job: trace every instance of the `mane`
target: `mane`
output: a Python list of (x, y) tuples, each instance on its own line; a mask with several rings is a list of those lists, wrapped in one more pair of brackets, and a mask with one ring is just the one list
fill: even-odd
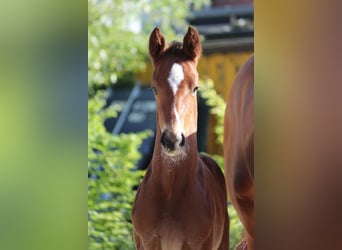
[(188, 60), (188, 59), (184, 53), (183, 49), (183, 45), (181, 42), (177, 41), (172, 41), (169, 45), (169, 47), (160, 55), (158, 59), (165, 58), (176, 57), (180, 59), (181, 60)]

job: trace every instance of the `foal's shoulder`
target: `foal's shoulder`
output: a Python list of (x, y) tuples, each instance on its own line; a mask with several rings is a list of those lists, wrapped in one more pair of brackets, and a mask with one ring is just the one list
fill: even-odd
[(209, 168), (210, 168), (210, 170), (214, 169), (216, 171), (215, 169), (217, 169), (221, 171), (219, 166), (215, 160), (210, 156), (206, 154), (202, 153), (199, 154), (200, 158), (205, 165)]
[(223, 173), (221, 169), (215, 160), (208, 155), (206, 154), (200, 153), (202, 154), (199, 154), (201, 160), (207, 169), (209, 170), (216, 180), (218, 180), (223, 188), (225, 189), (225, 181)]
[(219, 165), (216, 162), (210, 155), (204, 153), (200, 153), (199, 156), (203, 163), (209, 167), (219, 168), (220, 169)]

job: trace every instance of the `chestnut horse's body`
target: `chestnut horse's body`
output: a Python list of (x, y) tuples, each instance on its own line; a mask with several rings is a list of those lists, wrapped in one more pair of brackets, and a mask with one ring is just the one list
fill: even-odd
[(182, 43), (174, 43), (167, 49), (164, 37), (157, 27), (150, 36), (149, 50), (154, 67), (152, 86), (155, 95), (157, 110), (157, 125), (156, 138), (153, 156), (145, 176), (138, 189), (132, 212), (132, 217), (136, 246), (138, 250), (146, 249), (167, 249), (171, 250), (190, 249), (196, 250), (229, 249), (229, 223), (226, 204), (226, 192), (224, 176), (216, 163), (210, 157), (198, 154), (197, 145), (197, 100), (196, 93), (198, 86), (197, 62), (201, 53), (201, 47), (198, 33), (190, 27)]
[(234, 81), (229, 97), (226, 109), (224, 124), (224, 147), (225, 169), (225, 175), (228, 194), (236, 210), (245, 230), (245, 235), (239, 247), (243, 249), (254, 249), (254, 55), (248, 59), (248, 60), (240, 69)]

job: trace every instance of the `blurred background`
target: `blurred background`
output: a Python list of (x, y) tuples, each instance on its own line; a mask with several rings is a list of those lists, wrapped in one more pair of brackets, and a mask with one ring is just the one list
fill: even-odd
[[(254, 51), (254, 14), (252, 1), (242, 0), (211, 0), (191, 1), (169, 0), (158, 1), (142, 0), (133, 1), (113, 0), (88, 0), (88, 179), (88, 249), (134, 249), (134, 245), (130, 215), (136, 188), (145, 172), (153, 152), (156, 125), (155, 116), (156, 109), (153, 94), (150, 88), (152, 69), (147, 50), (149, 36), (154, 27), (159, 26), (168, 43), (175, 40), (181, 41), (189, 25), (197, 29), (201, 36), (203, 53), (198, 66), (200, 81), (200, 90), (198, 98), (198, 149), (213, 156), (223, 170), (223, 155), (222, 151), (223, 131), (223, 121), (226, 101), (235, 75), (241, 66)], [(230, 235), (232, 250), (241, 237), (242, 229), (235, 212), (229, 202), (229, 214), (231, 218)]]
[[(147, 38), (154, 25), (159, 25), (169, 41), (182, 38), (193, 14), (210, 9), (222, 11), (239, 7), (237, 1), (228, 6), (216, 5), (212, 2), (163, 1), (156, 3), (149, 1), (102, 1), (98, 3), (90, 1), (43, 1), (39, 0), (23, 1), (3, 1), (0, 11), (0, 201), (0, 249), (55, 250), (96, 249), (130, 249), (132, 242), (129, 214), (132, 192), (145, 171), (133, 171), (144, 153), (139, 148), (143, 141), (153, 136), (153, 127), (142, 133), (121, 133), (113, 135), (103, 126), (106, 120), (117, 119), (124, 106), (107, 101), (110, 95), (109, 87), (130, 78), (129, 94), (137, 80), (141, 81), (140, 89), (145, 90), (144, 79), (136, 77), (142, 74), (148, 78)], [(341, 232), (342, 191), (341, 150), (342, 146), (341, 77), (341, 1), (265, 1), (254, 2), (255, 102), (255, 166), (256, 194), (255, 221), (256, 249), (312, 249), (342, 249)], [(226, 93), (220, 92), (218, 82), (226, 84), (213, 74), (206, 79), (201, 71), (201, 96), (209, 95), (221, 97), (205, 99), (209, 106), (209, 124), (219, 116)], [(244, 51), (223, 51), (209, 52), (205, 49), (203, 59), (216, 56), (238, 55)], [(141, 23), (141, 31), (134, 33), (127, 28), (131, 17)], [(207, 137), (213, 130), (219, 136), (219, 127), (207, 128)], [(203, 35), (203, 45), (209, 41), (198, 25), (193, 24)], [(206, 138), (206, 151), (211, 152), (208, 144), (217, 142)], [(112, 62), (104, 65), (100, 58), (105, 56)], [(139, 63), (138, 71), (126, 68)], [(98, 38), (98, 46), (92, 44), (91, 37)], [(208, 70), (217, 66), (208, 63), (204, 68)], [(223, 17), (224, 23), (231, 23), (231, 18)], [(111, 16), (111, 22), (105, 22), (104, 16)], [(150, 22), (142, 22), (145, 18), (155, 19)], [(100, 53), (101, 47), (109, 54)], [(113, 62), (117, 58), (121, 64)]]

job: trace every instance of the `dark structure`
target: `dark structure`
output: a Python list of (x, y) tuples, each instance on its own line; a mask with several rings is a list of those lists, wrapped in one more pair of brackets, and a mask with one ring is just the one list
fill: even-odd
[(204, 54), (206, 55), (217, 52), (224, 53), (228, 52), (245, 51), (253, 50), (254, 44), (254, 9), (252, 1), (242, 0), (217, 0), (212, 2), (212, 6), (209, 8), (204, 8), (198, 11), (192, 11), (188, 18), (189, 24), (194, 26), (205, 39), (202, 45)]

